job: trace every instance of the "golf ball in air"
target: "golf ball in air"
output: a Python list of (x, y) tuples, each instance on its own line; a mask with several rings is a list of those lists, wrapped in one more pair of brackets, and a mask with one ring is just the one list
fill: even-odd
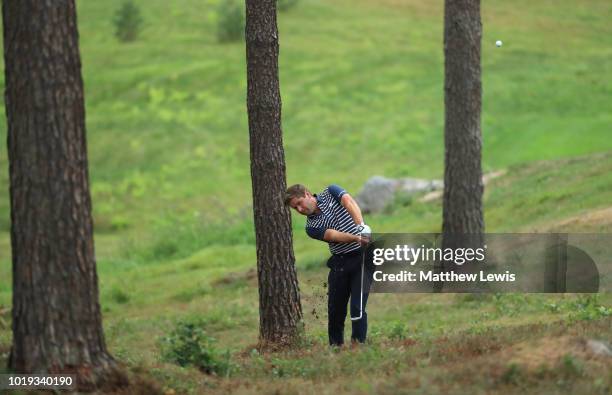
[(497, 40), (495, 44), (496, 44), (497, 47), (501, 47), (502, 46), (502, 42), (501, 40)]

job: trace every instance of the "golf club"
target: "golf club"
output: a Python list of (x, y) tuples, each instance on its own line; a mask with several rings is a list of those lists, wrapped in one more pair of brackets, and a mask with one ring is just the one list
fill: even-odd
[(361, 319), (363, 314), (363, 291), (364, 275), (365, 257), (366, 253), (366, 249), (362, 246), (362, 257), (361, 272), (361, 276), (360, 297), (360, 303), (359, 316), (357, 317), (350, 316), (352, 321), (356, 321)]

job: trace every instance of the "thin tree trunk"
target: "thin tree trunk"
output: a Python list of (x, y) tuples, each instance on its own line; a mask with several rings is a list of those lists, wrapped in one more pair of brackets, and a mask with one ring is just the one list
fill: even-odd
[(98, 295), (98, 282), (95, 262), (86, 146), (84, 102), (75, 5), (74, 0), (3, 0), (3, 12), (6, 97), (10, 175), (11, 235), (13, 263), (13, 342), (8, 367), (17, 373), (77, 373), (77, 387), (83, 391), (126, 385), (126, 378), (106, 349)]
[(260, 343), (263, 347), (288, 344), (293, 341), (299, 332), (302, 315), (292, 242), (291, 216), (288, 208), (284, 206), (283, 195), (286, 188), (286, 177), (281, 125), (281, 105), (278, 72), (278, 33), (276, 21), (276, 0), (246, 0), (246, 36), (248, 89), (247, 102), (249, 122), (251, 169), (259, 287), (260, 319)]
[(481, 150), (482, 144), (480, 120), (481, 108), (481, 67), (480, 62), (482, 27), (480, 17), (480, 0), (445, 0), (444, 37), (445, 67), (445, 163), (443, 221), (443, 247), (482, 247), (484, 227), (482, 204), (483, 189), (481, 163)]

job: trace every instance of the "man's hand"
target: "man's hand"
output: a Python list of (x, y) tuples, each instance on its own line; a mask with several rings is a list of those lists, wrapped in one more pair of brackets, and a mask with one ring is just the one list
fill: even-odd
[(367, 225), (365, 223), (361, 223), (357, 228), (360, 237), (360, 241), (362, 244), (366, 244), (370, 241), (371, 237), (371, 228)]

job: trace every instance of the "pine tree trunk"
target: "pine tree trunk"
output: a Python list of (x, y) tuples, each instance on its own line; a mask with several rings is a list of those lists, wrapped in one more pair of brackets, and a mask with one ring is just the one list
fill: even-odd
[(288, 344), (294, 340), (298, 333), (302, 315), (292, 242), (292, 233), (290, 212), (283, 202), (283, 195), (286, 188), (285, 164), (281, 126), (281, 105), (278, 72), (278, 33), (276, 21), (276, 0), (246, 0), (246, 36), (248, 89), (247, 102), (249, 123), (251, 171), (255, 228), (256, 236), (260, 313), (260, 343), (263, 347)]
[(8, 367), (18, 373), (77, 373), (77, 387), (83, 391), (124, 385), (126, 379), (106, 349), (98, 296), (98, 282), (95, 262), (86, 146), (84, 102), (75, 5), (73, 0), (3, 0), (3, 13), (6, 97), (10, 185), (12, 258), (13, 262), (13, 343)]
[(482, 28), (480, 17), (480, 0), (445, 0), (444, 37), (445, 67), (445, 167), (443, 217), (443, 247), (482, 247), (484, 227), (482, 204), (483, 189), (481, 163), (481, 154), (482, 142), (480, 121), (481, 107), (481, 68), (480, 61)]

